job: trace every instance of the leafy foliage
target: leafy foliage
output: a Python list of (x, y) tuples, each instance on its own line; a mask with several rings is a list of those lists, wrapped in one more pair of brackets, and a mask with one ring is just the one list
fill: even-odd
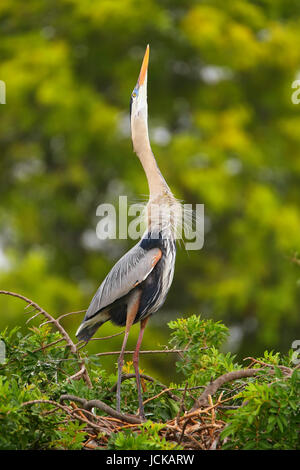
[(34, 384), (22, 383), (16, 378), (11, 378), (9, 381), (6, 377), (0, 376), (0, 388), (1, 392), (0, 399), (0, 418), (1, 422), (0, 445), (0, 449), (42, 449), (47, 447), (53, 438), (57, 438), (57, 428), (59, 421), (55, 415), (51, 415), (47, 417), (42, 417), (41, 412), (41, 407), (36, 407), (29, 411), (26, 408), (22, 409), (22, 403), (30, 399), (44, 399), (45, 395), (39, 390), (38, 386)]
[[(0, 366), (0, 449), (80, 449), (85, 446), (95, 448), (134, 450), (138, 449), (165, 450), (199, 448), (209, 448), (215, 440), (219, 449), (299, 449), (299, 432), (300, 374), (293, 364), (290, 355), (284, 358), (278, 353), (266, 352), (262, 358), (251, 359), (259, 374), (254, 377), (238, 379), (224, 384), (213, 393), (210, 407), (199, 410), (187, 424), (184, 432), (174, 432), (177, 426), (182, 423), (194, 404), (196, 399), (213, 381), (227, 372), (240, 371), (241, 365), (234, 361), (234, 357), (220, 350), (227, 334), (225, 325), (193, 315), (188, 318), (175, 320), (169, 324), (171, 330), (170, 345), (185, 349), (177, 363), (177, 367), (183, 375), (183, 383), (172, 383), (167, 387), (156, 380), (143, 380), (145, 410), (148, 422), (138, 425), (113, 424), (102, 409), (97, 408), (95, 414), (85, 415), (85, 411), (76, 405), (76, 400), (100, 400), (114, 409), (116, 374), (108, 375), (98, 357), (85, 354), (84, 359), (91, 381), (91, 387), (83, 380), (68, 380), (76, 371), (76, 359), (62, 343), (60, 333), (53, 331), (48, 324), (38, 328), (31, 328), (25, 336), (18, 328), (3, 330), (1, 340), (5, 342), (7, 355), (5, 363)], [(134, 416), (138, 407), (135, 378), (122, 382), (122, 412)], [(132, 374), (132, 364), (129, 360), (125, 365), (123, 374)], [(70, 406), (61, 398), (69, 396)]]
[(202, 320), (200, 316), (193, 315), (187, 319), (180, 319), (169, 323), (169, 327), (175, 331), (171, 334), (170, 343), (180, 348), (187, 348), (187, 351), (183, 353), (182, 360), (176, 363), (178, 372), (182, 373), (189, 380), (189, 384), (205, 384), (211, 380), (215, 379), (217, 376), (234, 369), (234, 357), (230, 353), (224, 354), (220, 352), (218, 348), (223, 344), (228, 334), (228, 330), (225, 325), (219, 322), (214, 322), (211, 320)]
[(294, 371), (291, 377), (287, 378), (283, 376), (280, 369), (276, 369), (275, 379), (273, 383), (250, 383), (246, 386), (244, 391), (240, 393), (238, 398), (243, 398), (244, 406), (229, 413), (229, 424), (222, 433), (222, 438), (231, 437), (230, 441), (224, 445), (224, 449), (256, 449), (260, 450), (271, 449), (283, 449), (285, 450), (299, 448), (299, 408), (300, 388), (299, 371)]
[(112, 435), (108, 445), (108, 449), (119, 450), (178, 450), (183, 448), (175, 442), (168, 441), (159, 435), (159, 431), (164, 428), (164, 424), (148, 422), (141, 425), (139, 433), (133, 432), (133, 433), (129, 430)]

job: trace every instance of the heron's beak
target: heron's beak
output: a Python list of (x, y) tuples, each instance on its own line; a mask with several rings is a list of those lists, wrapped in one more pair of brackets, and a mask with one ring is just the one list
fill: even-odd
[(149, 50), (149, 45), (148, 43), (141, 68), (140, 73), (138, 80), (137, 85), (139, 88), (144, 84), (147, 76), (148, 65), (149, 61), (149, 54), (150, 48)]
[(147, 75), (149, 60), (149, 54), (150, 50), (148, 44), (146, 50), (143, 60), (138, 80), (136, 85), (135, 90), (137, 94), (137, 101), (136, 112), (141, 114), (146, 117), (147, 115)]

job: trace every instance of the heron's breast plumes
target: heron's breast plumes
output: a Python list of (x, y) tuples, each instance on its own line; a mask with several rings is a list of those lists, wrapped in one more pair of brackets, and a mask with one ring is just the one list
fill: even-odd
[(163, 238), (169, 238), (176, 239), (178, 230), (180, 226), (183, 215), (183, 206), (172, 194), (167, 191), (164, 195), (151, 199), (150, 200), (146, 207), (146, 211), (148, 230), (151, 233), (156, 232), (160, 232)]

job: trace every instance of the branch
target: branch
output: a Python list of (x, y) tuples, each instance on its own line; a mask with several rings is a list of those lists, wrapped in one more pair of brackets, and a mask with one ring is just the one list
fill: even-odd
[(100, 400), (95, 399), (93, 400), (87, 400), (83, 398), (67, 394), (65, 394), (60, 397), (60, 402), (67, 400), (76, 402), (80, 403), (85, 410), (89, 411), (93, 408), (97, 408), (103, 411), (107, 414), (117, 419), (133, 424), (141, 424), (143, 421), (139, 418), (135, 416), (120, 413), (115, 410), (105, 403)]
[(58, 320), (54, 318), (46, 311), (37, 304), (37, 303), (22, 295), (17, 293), (3, 290), (0, 290), (0, 294), (13, 296), (22, 300), (26, 302), (28, 306), (32, 307), (47, 318), (48, 322), (54, 324), (54, 325), (60, 333), (70, 348), (71, 353), (77, 357), (80, 369), (81, 375), (75, 377), (78, 378), (83, 377), (88, 387), (91, 388), (92, 386), (90, 378), (87, 371), (83, 360), (80, 356), (75, 345), (70, 337)]
[(8, 295), (19, 298), (20, 299), (24, 301), (45, 316), (49, 321), (49, 322), (53, 323), (64, 338), (67, 343), (69, 346), (72, 353), (74, 354), (78, 353), (75, 346), (71, 339), (64, 329), (57, 320), (53, 318), (50, 314), (43, 309), (36, 303), (24, 296), (23, 295), (8, 291), (0, 290), (0, 294)]
[(25, 402), (22, 403), (21, 406), (26, 406), (34, 404), (48, 404), (53, 405), (57, 408), (59, 408), (68, 413), (69, 413), (69, 411), (68, 407), (56, 402), (56, 401), (51, 400), (37, 399), (38, 400), (33, 400)]
[(57, 401), (49, 400), (38, 399), (38, 400), (27, 401), (27, 402), (22, 403), (22, 406), (25, 406), (37, 404), (47, 404), (54, 405), (56, 409), (59, 408), (63, 410), (66, 414), (72, 417), (75, 412), (77, 413), (76, 418), (81, 421), (98, 430), (98, 431), (102, 431), (102, 427), (90, 421), (86, 418), (85, 417), (78, 414), (80, 410), (76, 409), (75, 410), (71, 410), (66, 406), (56, 402)]
[(226, 373), (216, 379), (207, 386), (193, 406), (191, 411), (195, 411), (195, 410), (208, 404), (208, 399), (209, 395), (214, 395), (220, 387), (226, 383), (243, 378), (252, 377), (258, 375), (261, 369), (242, 369), (244, 370), (239, 370)]

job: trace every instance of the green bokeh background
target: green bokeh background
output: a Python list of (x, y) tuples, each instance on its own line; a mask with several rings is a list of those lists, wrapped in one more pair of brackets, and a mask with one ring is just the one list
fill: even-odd
[[(7, 86), (6, 104), (0, 106), (0, 288), (25, 294), (54, 315), (86, 308), (96, 289), (114, 263), (135, 242), (123, 240), (101, 242), (95, 237), (97, 205), (106, 202), (116, 203), (119, 195), (127, 195), (130, 202), (142, 201), (149, 190), (140, 163), (132, 151), (129, 129), (129, 97), (136, 82), (146, 43), (151, 47), (148, 89), (150, 138), (159, 166), (176, 197), (188, 203), (205, 205), (205, 245), (199, 252), (179, 249), (174, 282), (164, 307), (153, 318), (144, 337), (143, 348), (162, 348), (170, 334), (166, 325), (169, 320), (195, 313), (224, 322), (232, 331), (227, 348), (241, 356), (258, 354), (267, 349), (287, 351), (300, 335), (299, 307), (300, 265), (292, 261), (299, 250), (300, 220), (300, 106), (292, 103), (293, 83), (300, 75), (300, 3), (296, 0), (220, 1), (172, 0), (0, 0), (0, 78)], [(20, 324), (24, 329), (27, 317), (20, 301), (0, 295), (0, 328)], [(165, 379), (174, 377), (171, 357), (142, 357), (141, 367)], [(91, 352), (116, 350), (120, 347), (121, 336), (106, 342), (93, 342), (88, 347)], [(82, 316), (66, 317), (64, 324), (73, 337)], [(117, 327), (106, 324), (97, 335), (116, 334)], [(138, 331), (135, 325), (127, 347), (133, 349)], [(107, 368), (113, 368), (114, 359), (102, 359)]]

